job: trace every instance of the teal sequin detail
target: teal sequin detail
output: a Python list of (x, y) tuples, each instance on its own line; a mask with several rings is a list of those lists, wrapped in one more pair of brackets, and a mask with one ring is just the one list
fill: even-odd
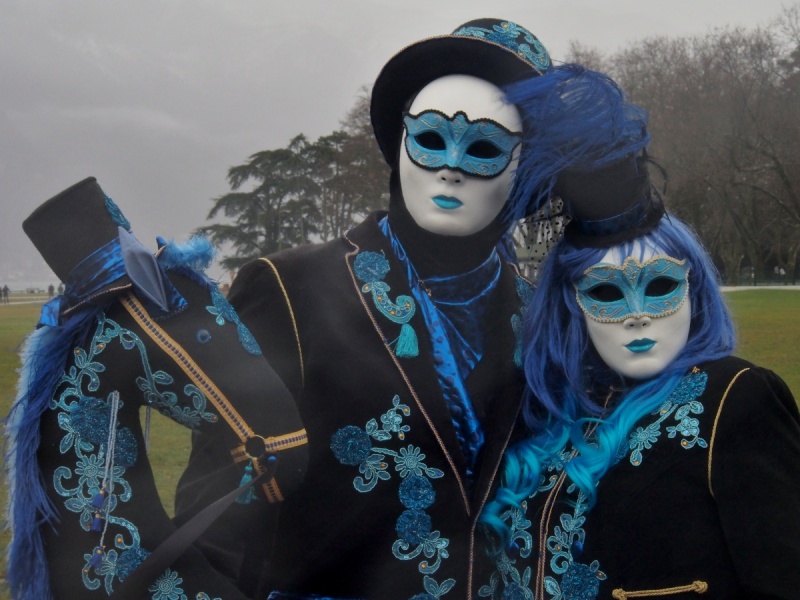
[[(353, 480), (353, 486), (358, 492), (366, 493), (374, 489), (379, 481), (391, 480), (390, 463), (385, 459), (392, 457), (394, 469), (401, 479), (398, 494), (400, 502), (405, 509), (394, 524), (398, 538), (392, 545), (393, 555), (400, 560), (406, 561), (424, 557), (418, 564), (418, 571), (426, 576), (423, 581), (426, 592), (435, 598), (441, 597), (455, 585), (455, 580), (449, 579), (440, 584), (428, 576), (437, 571), (444, 559), (448, 558), (449, 539), (442, 537), (438, 530), (433, 530), (432, 518), (424, 511), (435, 502), (435, 490), (430, 480), (442, 478), (444, 474), (441, 470), (427, 466), (424, 461), (426, 457), (419, 447), (411, 444), (396, 450), (372, 445), (372, 440), (379, 442), (389, 442), (396, 436), (398, 440), (404, 440), (411, 427), (403, 423), (403, 419), (411, 414), (409, 406), (401, 403), (398, 395), (393, 397), (393, 406), (378, 419), (370, 419), (363, 429), (353, 425), (343, 427), (333, 434), (330, 447), (336, 458), (343, 465), (358, 466), (360, 475)], [(427, 598), (427, 594), (416, 594), (415, 598)]]
[(105, 206), (114, 223), (130, 232), (131, 230), (131, 225), (118, 206), (107, 194), (105, 197)]
[(464, 27), (456, 31), (452, 35), (484, 39), (502, 45), (539, 70), (544, 72), (550, 67), (551, 63), (548, 52), (538, 39), (528, 30), (512, 22), (503, 22), (499, 25), (494, 25), (492, 29), (477, 27)]
[(206, 310), (216, 317), (217, 324), (221, 326), (228, 322), (233, 323), (236, 327), (240, 342), (246, 351), (251, 355), (260, 356), (262, 352), (257, 342), (252, 334), (240, 320), (235, 310), (221, 293), (216, 285), (211, 285), (210, 289), (213, 306), (207, 306)]
[(645, 427), (638, 427), (630, 434), (628, 446), (631, 451), (629, 458), (630, 462), (633, 466), (641, 466), (643, 459), (642, 450), (649, 449), (657, 442), (661, 434), (661, 424), (672, 415), (677, 422), (676, 425), (667, 427), (668, 438), (681, 437), (680, 446), (685, 449), (691, 449), (696, 445), (703, 448), (709, 447), (706, 440), (700, 437), (699, 420), (690, 415), (700, 415), (704, 410), (702, 403), (696, 400), (704, 393), (707, 382), (707, 374), (700, 372), (691, 372), (684, 378), (666, 401), (661, 405), (656, 413), (660, 416), (656, 421)]
[[(168, 568), (147, 590), (152, 593), (151, 600), (188, 600), (187, 596), (182, 588), (183, 580), (177, 572)], [(192, 597), (196, 600), (221, 600), (221, 598), (211, 598), (206, 592), (200, 592)]]
[(364, 283), (361, 289), (362, 293), (370, 293), (374, 303), (379, 312), (392, 321), (401, 325), (400, 336), (389, 344), (394, 346), (395, 355), (401, 358), (410, 358), (418, 355), (418, 342), (416, 334), (409, 323), (416, 311), (416, 305), (414, 299), (407, 295), (401, 295), (396, 298), (396, 302), (391, 301), (388, 294), (391, 288), (382, 280), (390, 270), (389, 262), (383, 254), (369, 251), (358, 253), (354, 262), (354, 273), (359, 280)]
[(523, 369), (522, 358), (522, 350), (523, 346), (522, 337), (522, 325), (525, 313), (526, 313), (533, 295), (534, 289), (531, 283), (522, 277), (518, 275), (515, 280), (515, 289), (520, 302), (520, 307), (519, 314), (512, 315), (511, 320), (511, 324), (515, 339), (515, 347), (513, 359), (516, 366)]
[(188, 600), (181, 587), (183, 579), (179, 577), (177, 572), (167, 569), (147, 590), (153, 593), (152, 600)]
[(125, 476), (126, 469), (134, 465), (138, 455), (138, 449), (132, 432), (126, 427), (117, 427), (114, 465), (111, 471), (112, 487), (102, 509), (92, 504), (103, 484), (111, 410), (110, 399), (95, 398), (106, 368), (101, 359), (109, 344), (116, 343), (139, 358), (144, 374), (135, 379), (144, 401), (179, 423), (191, 427), (199, 425), (201, 421), (216, 422), (217, 416), (205, 410), (206, 400), (198, 389), (190, 385), (183, 389), (191, 401), (192, 406), (181, 406), (175, 393), (163, 388), (173, 383), (172, 377), (163, 371), (153, 371), (149, 363), (145, 346), (138, 336), (101, 314), (93, 336), (86, 347), (76, 347), (73, 352), (73, 363), (60, 379), (48, 408), (58, 411), (57, 423), (65, 433), (59, 444), (60, 454), (74, 453), (77, 459), (74, 468), (59, 465), (53, 473), (53, 486), (56, 493), (65, 498), (65, 509), (77, 514), (83, 530), (90, 531), (98, 511), (108, 523), (110, 537), (105, 542), (114, 546), (103, 551), (97, 546), (83, 556), (85, 561), (81, 576), (86, 589), (97, 590), (102, 584), (108, 594), (112, 594), (115, 577), (122, 581), (150, 554), (142, 548), (138, 527), (126, 519), (113, 515), (117, 505), (130, 501), (133, 492)]

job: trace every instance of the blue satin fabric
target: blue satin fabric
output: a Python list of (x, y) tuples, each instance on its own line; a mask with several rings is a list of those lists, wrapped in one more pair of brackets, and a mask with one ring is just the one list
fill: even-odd
[(115, 238), (86, 257), (71, 270), (67, 278), (63, 295), (58, 296), (43, 305), (40, 313), (39, 326), (47, 326), (56, 327), (60, 326), (62, 313), (66, 310), (74, 307), (99, 292), (105, 287), (118, 280), (125, 275), (125, 267), (119, 238)]
[(467, 463), (467, 479), (472, 480), (478, 455), (484, 443), (484, 433), (465, 385), (465, 380), (483, 356), (485, 338), (482, 323), (489, 305), (491, 294), (496, 288), (500, 278), (502, 265), (496, 249), (485, 262), (472, 271), (457, 276), (428, 278), (422, 283), (399, 240), (392, 233), (388, 221), (385, 217), (380, 223), (382, 231), (390, 240), (395, 254), (406, 269), (410, 287), (424, 318), (432, 342), (434, 363), (440, 385), (452, 419), (453, 425)]
[[(65, 311), (73, 308), (99, 294), (110, 291), (115, 283), (127, 275), (123, 247), (118, 237), (111, 240), (88, 255), (72, 269), (66, 279), (64, 293), (45, 304), (42, 308), (38, 325), (59, 326)], [(144, 294), (144, 300), (147, 308), (159, 308), (161, 313), (182, 309), (187, 302), (171, 284), (161, 268), (157, 264), (153, 267), (159, 271), (158, 275), (164, 287), (166, 306), (155, 304), (147, 300), (150, 294)]]

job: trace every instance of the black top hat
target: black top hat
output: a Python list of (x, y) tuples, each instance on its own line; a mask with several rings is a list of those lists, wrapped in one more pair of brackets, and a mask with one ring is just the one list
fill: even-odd
[(427, 38), (404, 48), (386, 63), (374, 84), (371, 100), (371, 122), (380, 148), (388, 164), (393, 167), (398, 155), (402, 132), (402, 115), (407, 102), (427, 84), (445, 75), (462, 74), (478, 77), (498, 86), (503, 86), (529, 76), (543, 74), (551, 65), (548, 52), (538, 39), (528, 30), (512, 22), (489, 18), (484, 18), (467, 22), (448, 35)]
[(655, 227), (666, 212), (661, 196), (653, 186), (649, 176), (647, 154), (636, 156), (632, 154), (605, 166), (594, 170), (568, 169), (560, 173), (553, 188), (554, 193), (564, 201), (565, 211), (571, 219), (565, 230), (565, 239), (575, 247), (610, 247), (641, 236)]
[(109, 298), (135, 286), (144, 298), (163, 311), (167, 311), (176, 300), (174, 292), (161, 272), (155, 259), (130, 233), (130, 224), (116, 204), (102, 190), (94, 177), (89, 177), (64, 190), (41, 205), (23, 222), (23, 229), (54, 273), (65, 285), (64, 297), (59, 297), (55, 312), (63, 318), (86, 304), (97, 305)]

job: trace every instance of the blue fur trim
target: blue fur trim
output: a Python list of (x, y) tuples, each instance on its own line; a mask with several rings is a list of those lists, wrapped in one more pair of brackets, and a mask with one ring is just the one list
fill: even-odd
[(17, 396), (5, 423), (4, 457), (9, 486), (7, 521), (14, 535), (8, 549), (8, 579), (12, 597), (18, 600), (47, 600), (51, 598), (48, 570), (40, 528), (44, 523), (55, 524), (58, 518), (55, 508), (46, 493), (46, 487), (37, 460), (37, 453), (40, 443), (40, 418), (47, 409), (55, 388), (61, 378), (74, 343), (85, 335), (94, 321), (97, 311), (86, 311), (73, 315), (61, 328), (43, 327), (30, 334), (21, 355), (21, 367)]

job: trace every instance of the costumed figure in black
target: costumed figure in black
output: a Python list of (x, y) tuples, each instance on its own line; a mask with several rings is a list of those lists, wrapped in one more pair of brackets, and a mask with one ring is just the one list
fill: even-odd
[[(546, 50), (528, 30), (507, 21), (485, 19), (461, 25), (453, 34), (430, 38), (406, 47), (385, 65), (372, 90), (371, 118), (376, 137), (392, 172), (390, 209), (373, 214), (340, 239), (325, 244), (297, 247), (243, 266), (231, 288), (230, 300), (295, 398), (309, 437), (310, 465), (302, 487), (282, 505), (277, 519), (264, 524), (223, 516), (201, 538), (202, 549), (216, 567), (240, 582), (266, 561), (262, 589), (273, 598), (473, 598), (482, 571), (491, 567), (476, 526), (517, 419), (523, 388), (522, 373), (515, 359), (520, 308), (531, 291), (510, 257), (508, 231), (517, 218), (538, 207), (516, 201), (511, 191), (523, 130), (519, 110), (505, 100), (501, 86), (545, 73), (551, 65)], [(201, 433), (194, 437), (192, 456), (177, 493), (178, 519), (187, 518), (214, 499), (230, 481), (219, 475), (230, 457), (214, 436)]]
[(530, 436), (509, 448), (502, 470), (502, 483), (480, 518), (493, 536), (498, 570), (478, 592), (479, 597), (555, 599), (640, 598), (790, 599), (799, 597), (800, 566), (800, 414), (788, 387), (775, 373), (733, 356), (734, 332), (711, 259), (689, 228), (667, 213), (648, 176), (646, 113), (629, 103), (611, 79), (567, 65), (548, 82), (527, 82), (508, 94), (521, 108), (538, 106), (548, 84), (560, 89), (540, 120), (536, 146), (520, 159), (519, 177), (561, 197), (572, 220), (545, 263), (524, 324), (524, 364), (529, 390), (523, 412)]
[[(64, 293), (45, 304), (38, 328), (29, 336), (23, 356), (19, 392), (6, 425), (6, 458), (10, 487), (9, 517), (13, 537), (9, 549), (7, 579), (14, 600), (130, 599), (175, 600), (243, 600), (247, 597), (215, 570), (190, 543), (215, 512), (224, 508), (244, 519), (261, 520), (302, 480), (307, 461), (306, 437), (294, 400), (268, 364), (252, 335), (214, 284), (201, 271), (213, 257), (209, 241), (198, 238), (183, 246), (162, 241), (156, 257), (139, 243), (118, 207), (91, 177), (67, 189), (39, 207), (22, 226), (65, 287)], [(155, 409), (188, 429), (209, 433), (228, 453), (229, 488), (219, 493), (226, 498), (179, 531), (162, 507), (148, 459), (140, 413)]]

